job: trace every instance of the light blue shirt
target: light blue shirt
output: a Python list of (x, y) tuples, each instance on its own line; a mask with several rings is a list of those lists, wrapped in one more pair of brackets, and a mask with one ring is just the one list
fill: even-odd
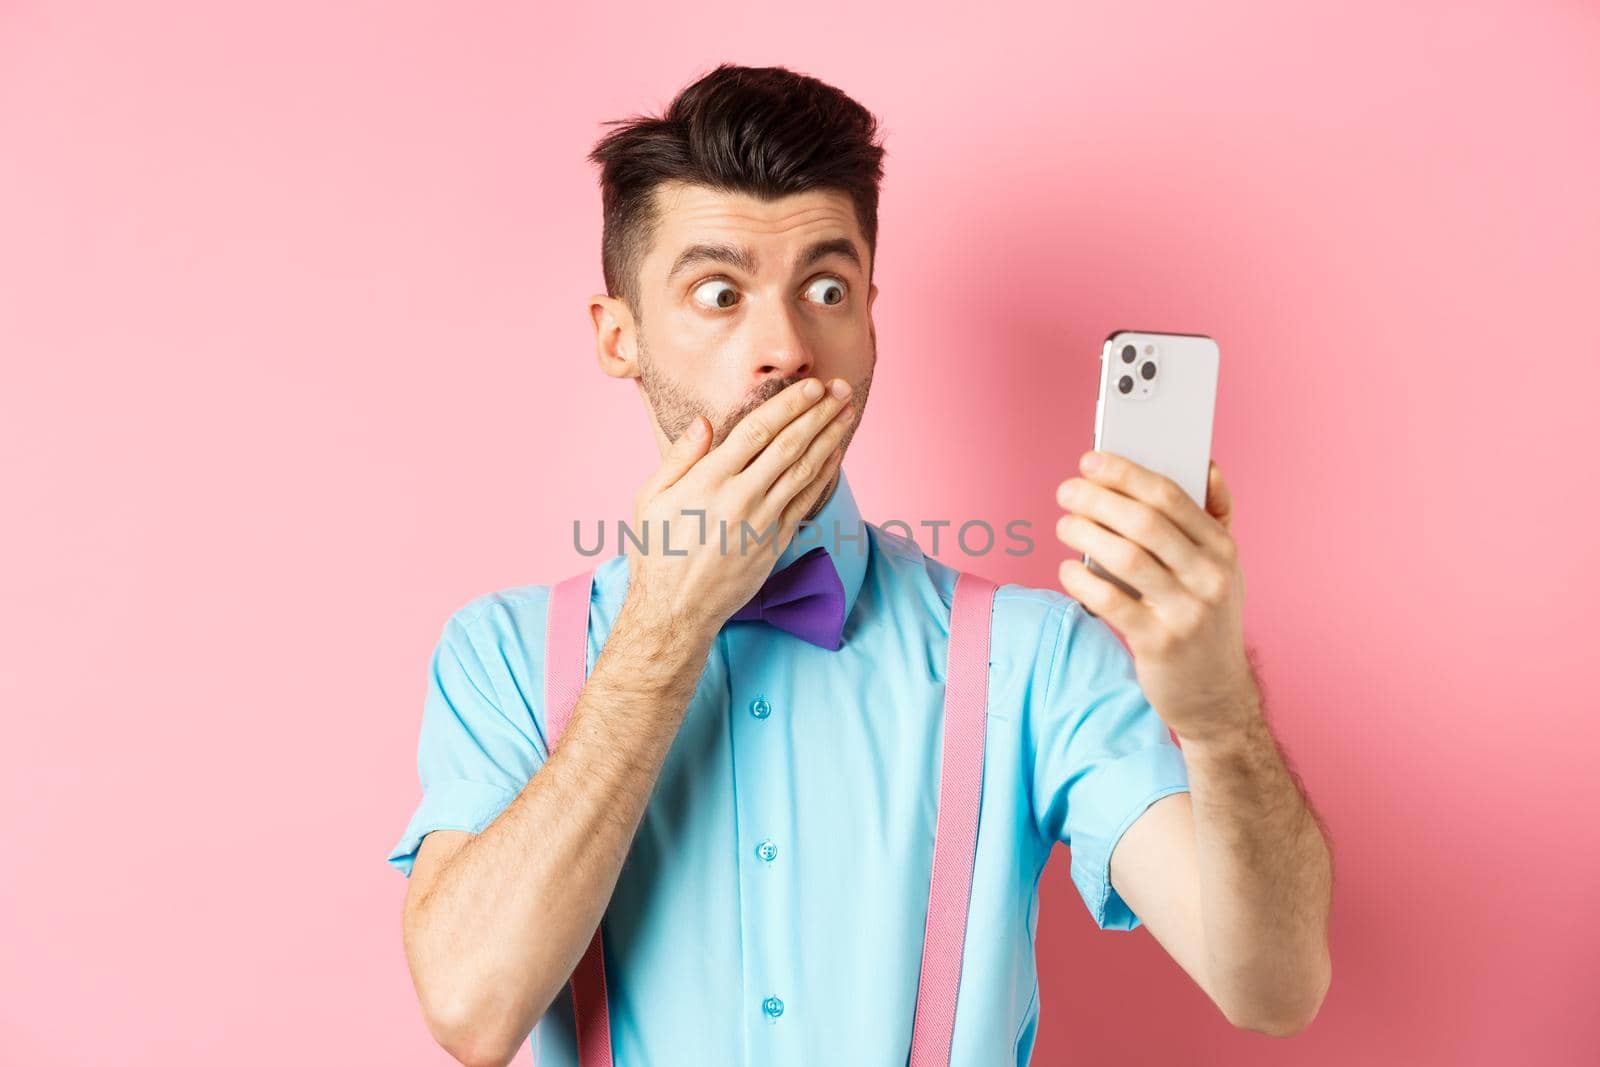
[[(924, 554), (915, 542), (863, 520), (843, 473), (824, 509), (773, 564), (780, 568), (819, 542), (829, 547), (848, 597), (842, 649), (830, 652), (759, 621), (731, 622), (718, 634), (602, 921), (614, 1051), (618, 1067), (679, 1064), (793, 1065), (906, 1063), (916, 1000), (938, 799), (947, 641), (956, 570)], [(1035, 1043), (1039, 1006), (1034, 950), (1039, 879), (1055, 841), (1070, 845), (1072, 879), (1099, 927), (1128, 930), (1140, 922), (1109, 885), (1110, 854), (1121, 834), (1156, 799), (1189, 788), (1182, 753), (1138, 686), (1130, 656), (1110, 628), (1062, 592), (1006, 583), (995, 594), (980, 827), (953, 1041), (953, 1064), (1025, 1064)], [(432, 661), (418, 751), (423, 799), (388, 860), (408, 877), (421, 837), (437, 828), (481, 832), (514, 798), (546, 760), (543, 653), (549, 585), (530, 585), (479, 596), (447, 620)], [(591, 671), (626, 594), (629, 557), (618, 553), (596, 567), (587, 648)], [(571, 996), (565, 989), (532, 1033), (540, 1067), (575, 1066)]]

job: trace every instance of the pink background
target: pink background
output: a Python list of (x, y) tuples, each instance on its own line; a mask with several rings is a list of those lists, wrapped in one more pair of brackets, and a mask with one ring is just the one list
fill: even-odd
[(170, 3), (78, 5), (0, 4), (0, 451), (4, 484), (0, 786), (0, 1048), (8, 1064), (442, 1063), (415, 1006), (398, 930), (404, 879), (382, 861), (416, 803), (415, 753), (427, 655), (447, 614), (480, 592), (571, 572), (570, 519), (621, 516), (656, 457), (634, 390), (597, 372), (584, 299), (599, 286), (599, 198), (585, 154), (607, 119), (656, 108), (715, 62), (781, 63), (839, 84), (886, 122), (876, 389), (847, 467), (867, 518), (1029, 517), (1039, 549), (1030, 558), (941, 556), (1004, 581), (1055, 584), (1054, 489), (1090, 441), (1098, 342), (1113, 327), (1209, 332), (1224, 352), (1214, 453), (1236, 493), (1250, 640), (1261, 656), (1272, 717), (1336, 839), (1335, 981), (1319, 1019), (1288, 1045), (1233, 1029), (1147, 935), (1095, 932), (1058, 856), (1044, 878), (1040, 1063), (1560, 1064), (1596, 1061), (1600, 836), (1592, 793), (1596, 723), (1595, 295), (1600, 292), (1600, 20), (1591, 4), (1569, 3), (981, 5), (981, 21), (835, 5), (473, 6)]

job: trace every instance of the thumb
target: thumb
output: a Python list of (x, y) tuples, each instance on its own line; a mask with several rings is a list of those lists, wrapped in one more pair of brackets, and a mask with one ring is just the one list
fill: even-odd
[(1206, 511), (1220, 522), (1225, 530), (1230, 530), (1233, 516), (1233, 500), (1231, 492), (1223, 478), (1218, 464), (1213, 460), (1209, 464), (1207, 493), (1205, 505)]

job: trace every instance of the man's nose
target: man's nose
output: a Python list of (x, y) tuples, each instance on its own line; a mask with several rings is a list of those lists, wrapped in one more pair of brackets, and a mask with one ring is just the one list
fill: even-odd
[(773, 378), (798, 380), (814, 372), (815, 362), (809, 345), (792, 313), (786, 309), (774, 309), (763, 317), (754, 340), (751, 361), (758, 381)]

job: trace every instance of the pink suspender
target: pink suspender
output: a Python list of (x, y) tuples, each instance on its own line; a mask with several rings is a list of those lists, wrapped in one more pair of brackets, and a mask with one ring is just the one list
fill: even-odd
[[(552, 588), (547, 625), (545, 664), (546, 728), (549, 747), (552, 751), (568, 723), (587, 675), (587, 633), (593, 571), (589, 570), (562, 581)], [(592, 940), (571, 977), (578, 1058), (581, 1067), (613, 1067), (601, 929), (598, 925)]]
[[(929, 900), (909, 1067), (949, 1065), (976, 843), (984, 757), (991, 612), (996, 584), (978, 575), (959, 572), (954, 591), (948, 648), (940, 790)], [(593, 570), (566, 579), (552, 587), (546, 638), (546, 734), (552, 751), (567, 725), (587, 675), (588, 616)], [(571, 978), (579, 1060), (582, 1067), (613, 1067), (601, 931), (599, 927)]]
[(976, 845), (984, 759), (991, 610), (996, 585), (974, 574), (959, 572), (954, 590), (948, 647), (940, 789), (928, 910), (909, 1067), (949, 1064)]

